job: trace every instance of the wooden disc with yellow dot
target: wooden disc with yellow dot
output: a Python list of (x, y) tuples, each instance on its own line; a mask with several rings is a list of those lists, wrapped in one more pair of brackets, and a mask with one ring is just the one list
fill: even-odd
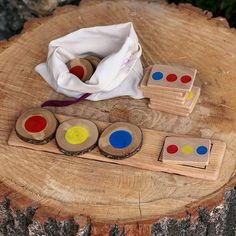
[(49, 142), (50, 140), (54, 138), (55, 134), (58, 124), (58, 122), (56, 118), (53, 113), (46, 109), (42, 108), (35, 108), (37, 109), (32, 109), (28, 110), (22, 114), (20, 116), (17, 120), (15, 128), (17, 136), (26, 142), (34, 144), (45, 144)]
[(98, 144), (99, 151), (105, 156), (112, 159), (122, 159), (127, 158), (133, 155), (139, 151), (142, 145), (142, 133), (141, 129), (137, 126), (133, 124), (124, 122), (117, 122), (109, 126), (104, 130), (99, 139)]
[(78, 77), (80, 80), (84, 82), (90, 79), (94, 72), (94, 70), (92, 64), (87, 60), (83, 58), (77, 58), (70, 60), (67, 64), (70, 73), (71, 73)]
[(97, 144), (98, 136), (99, 136), (99, 132), (97, 127), (96, 124), (91, 121), (84, 119), (72, 119), (62, 123), (58, 128), (56, 134), (56, 142), (61, 152), (62, 152), (67, 155), (78, 155), (83, 154), (92, 150)]

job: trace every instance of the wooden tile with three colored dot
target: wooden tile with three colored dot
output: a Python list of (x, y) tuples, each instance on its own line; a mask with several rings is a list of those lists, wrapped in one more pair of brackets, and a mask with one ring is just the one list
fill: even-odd
[(137, 126), (133, 124), (124, 122), (116, 122), (106, 128), (102, 133), (99, 139), (98, 144), (99, 151), (105, 156), (112, 159), (122, 159), (127, 158), (135, 154), (140, 150), (142, 143), (142, 133), (141, 129)]
[(56, 142), (58, 147), (61, 152), (67, 155), (78, 155), (83, 154), (90, 151), (97, 146), (97, 141), (99, 136), (99, 132), (97, 127), (96, 124), (89, 120), (85, 119), (70, 119), (72, 120), (65, 121), (61, 123), (56, 132)]
[(58, 124), (58, 122), (56, 118), (53, 113), (46, 109), (42, 108), (38, 108), (34, 109), (31, 109), (26, 111), (22, 114), (21, 114), (17, 120), (15, 128), (17, 134), (19, 138), (26, 142), (34, 144), (45, 144), (49, 142), (50, 140), (54, 138), (55, 134)]
[(163, 147), (161, 160), (165, 163), (176, 164), (187, 165), (199, 167), (204, 167), (208, 164), (210, 156), (211, 144), (211, 140), (208, 139), (198, 138), (176, 137), (166, 137), (165, 142)]
[(188, 96), (186, 92), (174, 91), (162, 89), (160, 89), (150, 86), (149, 88), (148, 83), (149, 78), (150, 80), (150, 76), (153, 66), (149, 66), (146, 70), (145, 69), (144, 76), (139, 85), (140, 88), (143, 92), (145, 97), (151, 98), (151, 99), (155, 98), (168, 100), (177, 101), (182, 104), (186, 101), (187, 96)]
[(161, 65), (154, 65), (151, 70), (151, 71), (147, 84), (148, 87), (154, 87), (157, 89), (167, 90), (171, 91), (186, 92), (191, 91), (196, 75), (197, 71), (194, 69), (186, 67), (179, 66)]

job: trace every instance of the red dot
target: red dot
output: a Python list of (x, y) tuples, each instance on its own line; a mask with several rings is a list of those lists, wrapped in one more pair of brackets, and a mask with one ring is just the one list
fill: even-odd
[(78, 65), (79, 66), (75, 66), (70, 69), (70, 73), (74, 74), (76, 76), (81, 79), (84, 77), (84, 68), (83, 67)]
[(181, 77), (181, 82), (184, 83), (188, 83), (193, 79), (189, 76), (187, 75), (185, 75)]
[(177, 152), (178, 151), (178, 147), (175, 145), (170, 145), (167, 147), (167, 151), (169, 154), (173, 154)]
[(177, 80), (177, 76), (174, 74), (169, 74), (166, 78), (167, 81), (171, 82), (175, 82)]
[(25, 129), (30, 132), (35, 133), (40, 132), (45, 129), (45, 128), (47, 124), (47, 122), (45, 118), (41, 116), (35, 115), (30, 117), (26, 120), (24, 126), (25, 124)]

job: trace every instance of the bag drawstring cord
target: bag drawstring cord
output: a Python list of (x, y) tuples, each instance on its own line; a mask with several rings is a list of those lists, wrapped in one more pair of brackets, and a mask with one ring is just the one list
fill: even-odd
[(49, 100), (45, 102), (40, 106), (42, 107), (50, 106), (57, 107), (63, 107), (67, 106), (80, 102), (84, 100), (91, 95), (90, 93), (86, 93), (84, 94), (78, 98), (73, 100)]

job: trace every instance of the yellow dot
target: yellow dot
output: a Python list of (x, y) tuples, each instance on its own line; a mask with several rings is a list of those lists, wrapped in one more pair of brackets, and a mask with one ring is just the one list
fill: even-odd
[(193, 148), (192, 147), (188, 145), (184, 145), (181, 150), (183, 154), (191, 154), (193, 152)]
[(191, 90), (188, 94), (187, 99), (188, 100), (192, 100), (193, 96), (193, 94)]
[(66, 131), (65, 136), (66, 141), (70, 144), (81, 144), (87, 140), (89, 135), (88, 130), (86, 128), (79, 126), (73, 126), (71, 127)]

